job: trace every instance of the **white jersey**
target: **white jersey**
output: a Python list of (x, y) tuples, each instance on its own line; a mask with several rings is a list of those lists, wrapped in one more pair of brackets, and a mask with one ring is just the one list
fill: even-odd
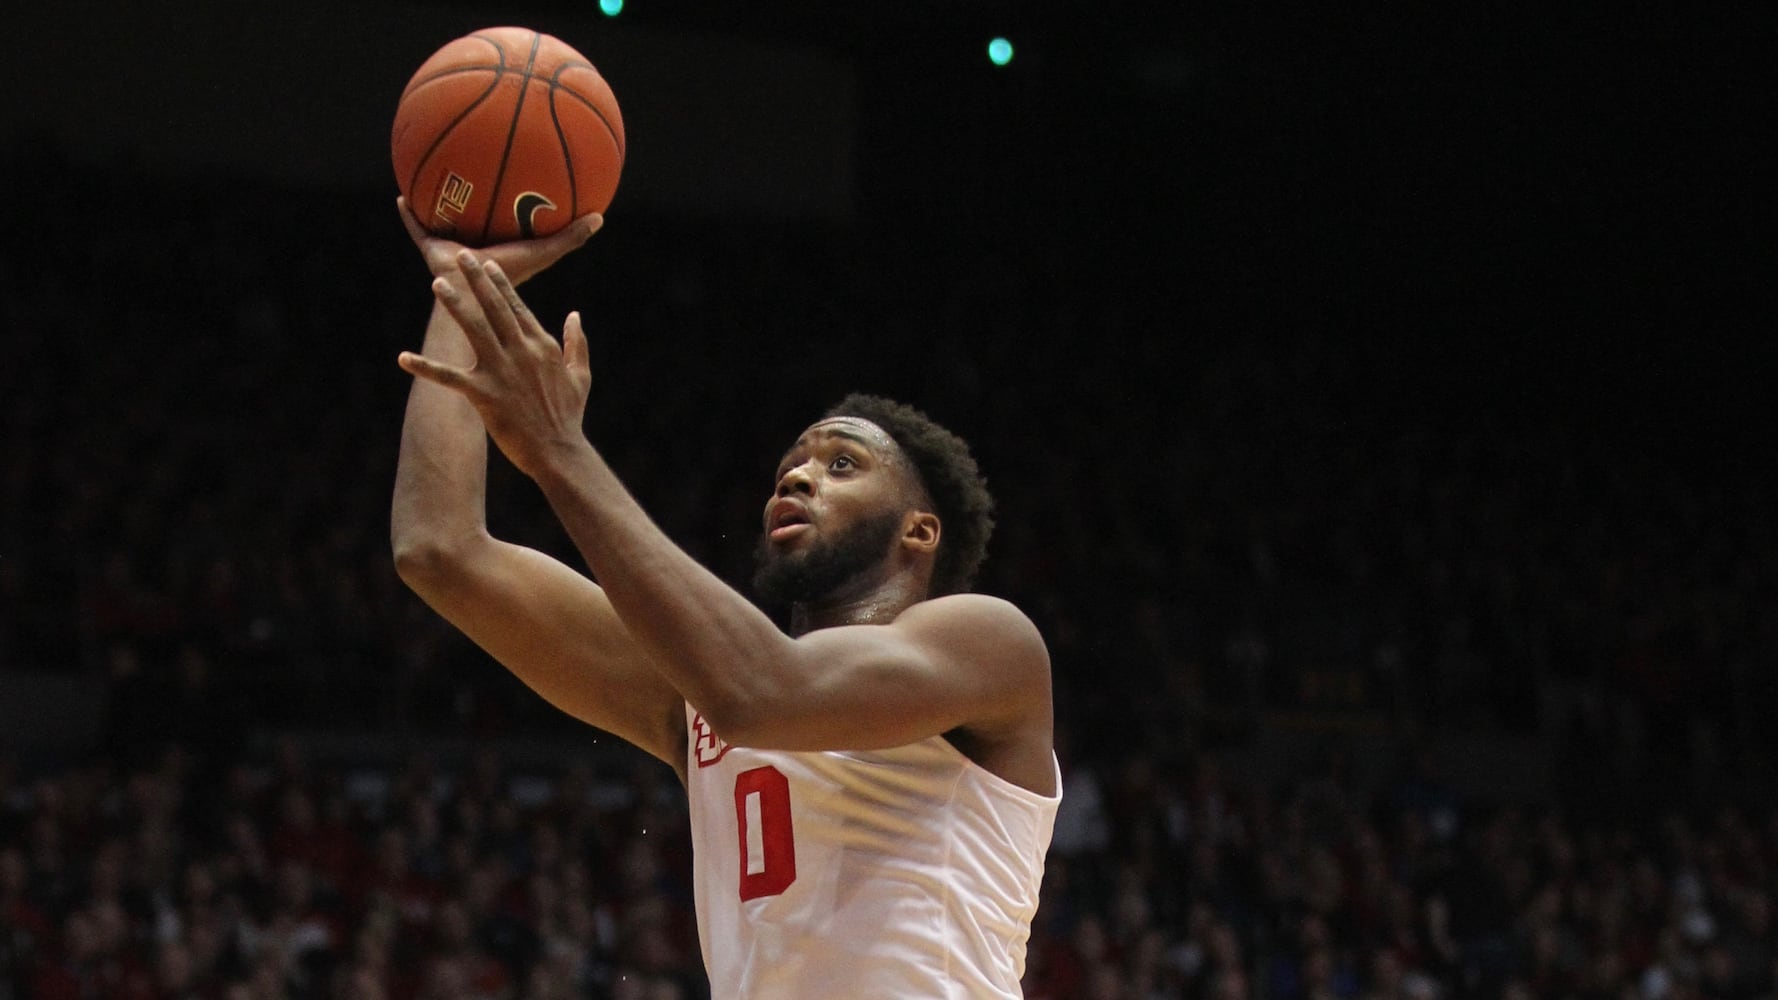
[(715, 1000), (877, 1000), (881, 998), (1019, 998), (1031, 919), (1037, 908), (1043, 865), (1060, 796), (1045, 797), (992, 775), (940, 737), (880, 751), (812, 752), (761, 751), (725, 744), (688, 705), (690, 750), (687, 768), (697, 917), (703, 956)]

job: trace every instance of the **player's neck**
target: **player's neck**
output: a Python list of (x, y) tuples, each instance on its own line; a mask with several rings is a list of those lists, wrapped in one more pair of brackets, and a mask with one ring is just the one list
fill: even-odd
[(908, 573), (899, 573), (861, 588), (844, 587), (820, 601), (794, 604), (791, 610), (789, 633), (793, 636), (800, 636), (819, 629), (847, 625), (889, 624), (910, 606), (927, 598), (928, 585)]

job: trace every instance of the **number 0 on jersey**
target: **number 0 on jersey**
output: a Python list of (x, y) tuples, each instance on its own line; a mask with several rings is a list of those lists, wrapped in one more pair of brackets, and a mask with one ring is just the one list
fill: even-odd
[(774, 767), (761, 766), (737, 774), (734, 792), (741, 866), (738, 892), (742, 901), (777, 895), (783, 892), (794, 882), (796, 875), (794, 841), (788, 778)]

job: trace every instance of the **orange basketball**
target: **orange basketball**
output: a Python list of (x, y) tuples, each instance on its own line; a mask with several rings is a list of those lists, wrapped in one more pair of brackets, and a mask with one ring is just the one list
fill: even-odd
[(430, 231), (475, 246), (549, 235), (583, 214), (604, 211), (614, 196), (625, 155), (624, 129), (616, 99), (602, 76), (579, 52), (553, 36), (518, 27), (484, 29), (446, 44), (419, 67), (400, 97), (391, 134), (392, 161), (398, 185), (413, 213)]

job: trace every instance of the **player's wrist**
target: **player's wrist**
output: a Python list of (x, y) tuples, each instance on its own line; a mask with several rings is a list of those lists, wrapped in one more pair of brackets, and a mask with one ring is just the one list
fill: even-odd
[(594, 449), (584, 434), (577, 431), (542, 441), (530, 450), (524, 471), (546, 491), (584, 481), (585, 472), (597, 459)]

